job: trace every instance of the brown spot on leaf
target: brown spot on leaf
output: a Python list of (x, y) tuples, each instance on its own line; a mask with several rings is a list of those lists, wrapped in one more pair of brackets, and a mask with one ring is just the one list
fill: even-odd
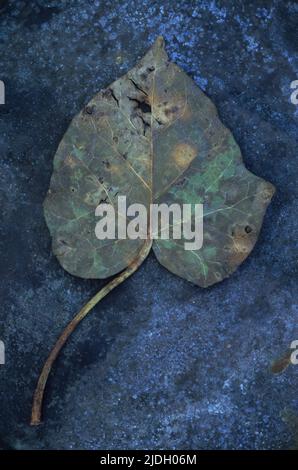
[(273, 186), (267, 183), (266, 187), (263, 191), (261, 195), (264, 202), (269, 202), (274, 194), (275, 190)]
[(67, 157), (65, 159), (65, 165), (69, 166), (70, 168), (74, 168), (76, 165), (77, 164), (75, 158), (72, 157), (72, 155), (67, 155)]
[(174, 148), (172, 152), (172, 157), (174, 161), (179, 168), (187, 168), (195, 157), (196, 157), (197, 153), (197, 149), (194, 147), (186, 143), (178, 143)]
[(232, 238), (229, 246), (224, 248), (229, 254), (229, 264), (233, 265), (237, 265), (243, 261), (244, 261), (251, 251), (256, 241), (256, 233), (255, 229), (252, 225), (246, 224), (242, 225), (238, 224), (232, 227), (230, 232)]
[(185, 96), (181, 94), (175, 94), (170, 98), (161, 92), (160, 95), (155, 97), (155, 101), (153, 105), (153, 110), (154, 118), (162, 123), (162, 124), (169, 125), (175, 121), (180, 119), (184, 121), (191, 117), (191, 112)]
[[(179, 110), (178, 106), (173, 106), (169, 108), (166, 108), (165, 110), (165, 114), (167, 117), (171, 114), (174, 114), (178, 112)], [(165, 104), (166, 106), (166, 103)]]

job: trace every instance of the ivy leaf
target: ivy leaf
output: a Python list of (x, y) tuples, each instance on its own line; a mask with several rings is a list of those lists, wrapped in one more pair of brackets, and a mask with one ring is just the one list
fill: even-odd
[[(54, 159), (54, 170), (44, 206), (45, 216), (53, 241), (53, 250), (64, 269), (78, 277), (101, 279), (120, 273), (84, 307), (62, 334), (44, 366), (35, 394), (31, 424), (39, 424), (43, 392), (50, 369), (59, 351), (72, 331), (98, 301), (137, 269), (149, 253), (152, 246), (158, 261), (170, 271), (202, 287), (207, 287), (227, 277), (243, 262), (254, 246), (259, 234), (264, 214), (274, 192), (274, 186), (245, 169), (240, 150), (231, 133), (221, 122), (212, 102), (179, 67), (169, 61), (162, 38), (158, 38), (153, 46), (140, 62), (124, 76), (96, 95), (80, 113), (74, 118), (60, 144)], [(150, 220), (147, 240), (135, 239), (99, 240), (95, 234), (95, 208), (101, 203), (110, 203), (117, 209), (117, 195), (127, 196), (127, 204), (142, 203), (150, 213), (149, 206), (153, 203), (203, 204), (204, 239), (201, 250), (184, 250), (185, 239), (152, 239)]]

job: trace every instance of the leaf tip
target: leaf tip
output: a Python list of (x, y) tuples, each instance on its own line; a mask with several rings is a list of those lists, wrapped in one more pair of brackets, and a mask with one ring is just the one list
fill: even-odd
[(169, 60), (168, 59), (168, 56), (165, 49), (165, 41), (163, 37), (164, 36), (158, 36), (153, 44), (151, 49), (153, 53), (153, 57), (154, 55), (160, 62)]
[(161, 36), (158, 36), (155, 42), (156, 47), (157, 47), (161, 49), (165, 49), (165, 41), (163, 37), (164, 36), (159, 35)]
[(156, 54), (161, 55), (168, 55), (166, 54), (165, 45), (165, 41), (163, 37), (164, 36), (158, 36), (155, 41), (152, 47), (152, 48)]

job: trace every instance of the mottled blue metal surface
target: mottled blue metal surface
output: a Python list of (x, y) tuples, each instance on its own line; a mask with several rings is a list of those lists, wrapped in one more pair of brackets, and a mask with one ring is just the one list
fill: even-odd
[[(1, 201), (1, 319), (0, 338), (6, 345), (6, 366), (0, 366), (0, 429), (3, 448), (130, 449), (288, 448), (297, 445), (298, 412), (297, 385), (298, 366), (291, 365), (278, 375), (271, 372), (271, 362), (285, 354), (293, 339), (298, 339), (297, 236), (297, 107), (290, 102), (290, 83), (298, 78), (297, 39), (297, 3), (280, 0), (266, 1), (97, 1), (0, 2), (0, 79), (6, 83), (6, 105), (0, 107)], [(132, 67), (159, 34), (164, 35), (170, 57), (179, 64), (214, 101), (224, 122), (233, 132), (243, 152), (247, 168), (276, 185), (277, 193), (267, 213), (261, 236), (251, 256), (231, 278), (216, 286), (203, 290), (172, 275), (159, 265), (152, 254), (138, 272), (98, 305), (73, 336), (57, 362), (46, 397), (45, 422), (39, 429), (28, 427), (32, 395), (40, 368), (61, 329), (81, 306), (104, 283), (77, 279), (65, 273), (51, 253), (50, 239), (42, 213), (42, 204), (50, 179), (53, 155), (73, 115), (97, 92)]]

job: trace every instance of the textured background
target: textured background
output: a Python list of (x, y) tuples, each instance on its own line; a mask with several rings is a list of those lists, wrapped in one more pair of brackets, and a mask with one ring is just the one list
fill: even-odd
[[(284, 1), (137, 1), (1, 1), (0, 6), (0, 78), (6, 83), (6, 106), (0, 106), (1, 203), (1, 316), (0, 337), (6, 344), (6, 366), (0, 366), (0, 448), (158, 449), (257, 448), (288, 448), (298, 445), (297, 366), (291, 365), (280, 374), (272, 374), (271, 364), (286, 352), (292, 340), (298, 339), (297, 236), (297, 107), (290, 102), (290, 82), (298, 78), (297, 39), (297, 3)], [(42, 204), (50, 179), (53, 155), (72, 117), (99, 90), (127, 71), (146, 51), (159, 33), (165, 36), (170, 59), (178, 63), (213, 100), (223, 121), (233, 132), (243, 152), (247, 168), (276, 185), (277, 193), (267, 213), (260, 239), (251, 256), (231, 278), (216, 286), (203, 290), (175, 277), (160, 266), (152, 254), (138, 272), (98, 305), (73, 336), (60, 356), (50, 381), (45, 404), (45, 423), (39, 428), (28, 427), (32, 394), (40, 368), (61, 329), (88, 298), (99, 289), (103, 282), (80, 280), (65, 273), (51, 253), (50, 238), (42, 213)]]

